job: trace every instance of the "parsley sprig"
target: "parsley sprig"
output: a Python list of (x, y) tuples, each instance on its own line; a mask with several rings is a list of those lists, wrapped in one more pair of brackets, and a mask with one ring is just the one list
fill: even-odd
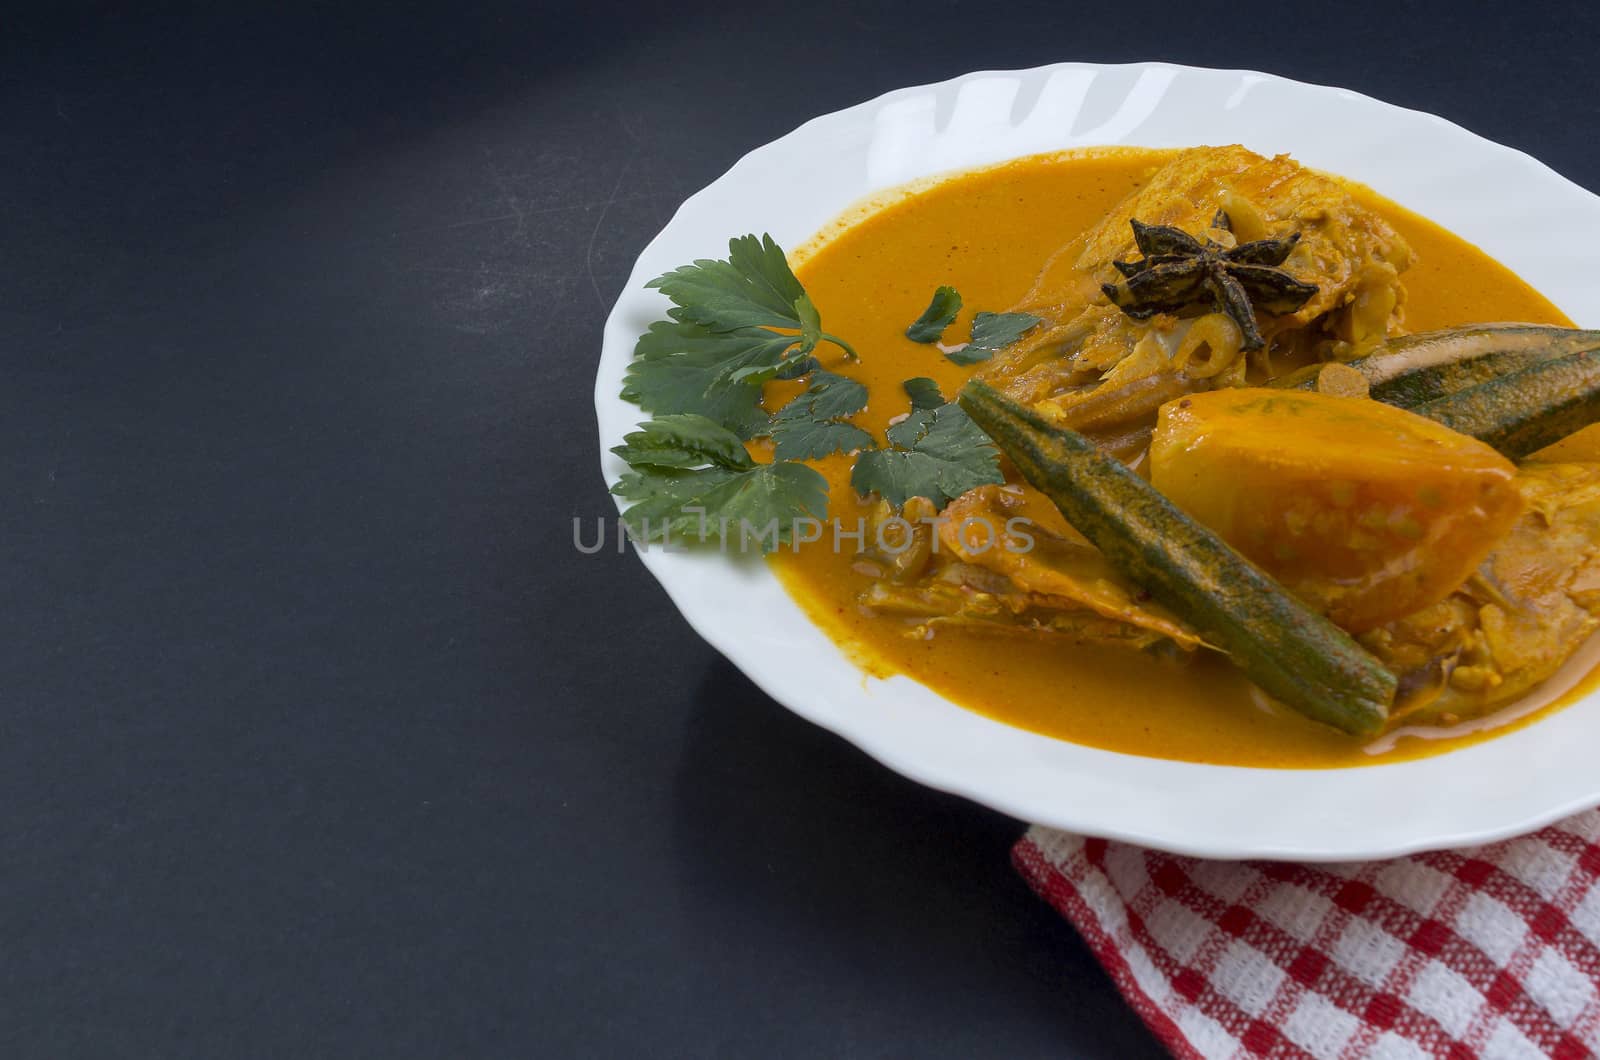
[(646, 285), (659, 290), (674, 303), (666, 320), (653, 323), (635, 347), (635, 358), (626, 373), (622, 396), (655, 414), (701, 413), (748, 439), (764, 432), (768, 418), (760, 406), (761, 386), (806, 359), (822, 340), (838, 345), (852, 360), (857, 354), (847, 343), (822, 330), (819, 312), (789, 267), (783, 251), (770, 235), (747, 235), (730, 240), (727, 260), (701, 259), (657, 277)]
[(815, 470), (797, 461), (755, 462), (737, 435), (703, 415), (675, 414), (649, 420), (612, 450), (631, 467), (612, 488), (612, 493), (632, 502), (623, 518), (637, 540), (656, 541), (671, 537), (681, 541), (737, 540), (746, 545), (753, 538), (767, 550), (786, 540), (799, 516), (822, 518), (827, 505), (827, 481)]
[[(867, 406), (865, 385), (822, 368), (814, 352), (823, 341), (837, 346), (853, 361), (855, 349), (822, 328), (820, 314), (770, 235), (732, 238), (725, 260), (700, 259), (649, 282), (674, 304), (639, 339), (621, 394), (654, 416), (612, 450), (629, 466), (611, 490), (629, 503), (623, 517), (636, 539), (757, 543), (767, 551), (789, 539), (801, 518), (822, 519), (827, 515), (827, 479), (802, 461), (856, 452), (851, 484), (859, 493), (876, 493), (899, 508), (911, 497), (924, 496), (941, 506), (977, 485), (1002, 481), (996, 448), (958, 405), (946, 402), (934, 380), (918, 377), (904, 382), (912, 411), (886, 431), (888, 446), (878, 448), (872, 435), (848, 420)], [(985, 357), (1038, 322), (1021, 314), (980, 314), (974, 325), (974, 361)], [(943, 287), (907, 336), (925, 342), (935, 341), (960, 310), (960, 295)], [(762, 405), (763, 386), (776, 379), (805, 380), (805, 390), (772, 415)], [(766, 464), (753, 458), (747, 441), (770, 436), (775, 458)]]
[(871, 448), (874, 440), (871, 434), (848, 422), (846, 418), (864, 409), (867, 403), (867, 389), (862, 383), (818, 368), (811, 372), (807, 389), (773, 416), (770, 429), (776, 459), (814, 459), (837, 453)]
[(933, 381), (918, 378), (903, 384), (914, 405), (911, 414), (886, 430), (889, 447), (861, 452), (853, 469), (851, 483), (858, 493), (876, 493), (898, 508), (915, 495), (928, 498), (939, 508), (976, 486), (1004, 482), (994, 444), (958, 404), (945, 402)]

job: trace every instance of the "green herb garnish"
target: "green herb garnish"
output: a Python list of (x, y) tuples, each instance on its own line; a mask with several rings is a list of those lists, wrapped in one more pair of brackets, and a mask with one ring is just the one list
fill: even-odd
[(910, 400), (913, 411), (927, 411), (938, 407), (946, 403), (937, 382), (928, 377), (916, 377), (903, 381), (902, 386)]
[[(867, 406), (865, 385), (822, 368), (814, 351), (825, 341), (856, 357), (849, 344), (822, 330), (819, 313), (770, 236), (731, 239), (727, 260), (698, 260), (649, 282), (672, 301), (667, 320), (657, 321), (640, 337), (621, 394), (654, 416), (612, 450), (629, 465), (611, 491), (629, 503), (623, 519), (636, 540), (714, 540), (770, 550), (793, 538), (797, 522), (827, 515), (827, 479), (801, 461), (856, 451), (851, 486), (901, 507), (911, 496), (927, 497), (939, 507), (977, 485), (1002, 482), (997, 450), (957, 404), (946, 402), (935, 381), (924, 376), (904, 381), (912, 412), (887, 430), (887, 447), (874, 448), (872, 435), (847, 420)], [(1039, 321), (1026, 314), (980, 314), (973, 327), (973, 356), (949, 355), (960, 364), (986, 359)], [(928, 343), (938, 338), (961, 309), (960, 295), (943, 286), (907, 336)], [(806, 389), (773, 415), (762, 406), (763, 385), (772, 380), (805, 380)], [(745, 441), (770, 435), (775, 460), (761, 464), (749, 454)]]
[(957, 404), (951, 403), (928, 409), (914, 409), (907, 418), (886, 431), (890, 448), (867, 450), (859, 454), (851, 478), (852, 487), (861, 494), (876, 493), (898, 509), (912, 496), (928, 497), (938, 508), (979, 485), (1005, 482), (999, 468), (998, 453), (987, 436)]
[(623, 513), (626, 526), (640, 540), (651, 542), (671, 536), (701, 541), (734, 540), (742, 546), (754, 541), (768, 552), (787, 539), (799, 517), (823, 518), (827, 510), (827, 481), (814, 469), (792, 460), (760, 465), (750, 457), (738, 435), (702, 415), (682, 414), (657, 417), (626, 436), (624, 445), (612, 448), (630, 467), (610, 492), (634, 503)]
[(775, 457), (780, 460), (820, 458), (835, 453), (870, 448), (873, 444), (873, 435), (843, 419), (863, 409), (867, 402), (867, 390), (863, 383), (817, 368), (811, 374), (806, 390), (773, 416), (770, 431), (775, 447)]
[(703, 414), (746, 438), (761, 434), (769, 419), (760, 406), (762, 382), (782, 366), (784, 354), (795, 338), (755, 327), (720, 335), (698, 325), (659, 320), (637, 341), (635, 357), (626, 371), (621, 397), (654, 414)]
[(974, 318), (970, 342), (962, 348), (945, 353), (949, 360), (957, 364), (969, 365), (988, 360), (999, 350), (1017, 341), (1020, 337), (1039, 323), (1041, 318), (1022, 312), (1000, 313), (978, 312)]
[[(611, 491), (631, 503), (623, 515), (630, 532), (648, 542), (668, 538), (760, 544), (767, 551), (790, 537), (797, 519), (827, 515), (827, 480), (797, 459), (868, 446), (872, 436), (843, 420), (866, 405), (865, 386), (821, 369), (813, 351), (825, 340), (855, 358), (850, 345), (822, 330), (819, 313), (770, 235), (732, 238), (727, 260), (701, 259), (649, 282), (674, 302), (666, 320), (654, 322), (639, 340), (621, 394), (655, 416), (612, 450), (630, 466)], [(763, 384), (774, 379), (797, 379), (809, 376), (807, 390), (773, 417), (761, 405)], [(775, 441), (776, 461), (765, 465), (751, 458), (743, 440), (770, 434)]]
[(661, 290), (675, 305), (667, 311), (671, 320), (655, 322), (640, 339), (625, 377), (622, 397), (655, 414), (701, 413), (747, 439), (763, 432), (769, 419), (760, 407), (761, 386), (809, 356), (821, 340), (836, 344), (852, 359), (856, 354), (848, 344), (822, 330), (819, 314), (787, 263), (783, 250), (768, 236), (747, 235), (730, 240), (727, 260), (702, 259), (653, 279), (647, 286)]
[(935, 343), (958, 314), (963, 304), (960, 294), (952, 286), (940, 286), (936, 290), (928, 307), (906, 330), (905, 336), (916, 343)]

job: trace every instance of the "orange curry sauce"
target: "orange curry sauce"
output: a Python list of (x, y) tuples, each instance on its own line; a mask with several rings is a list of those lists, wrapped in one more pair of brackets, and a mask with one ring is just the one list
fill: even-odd
[[(772, 563), (789, 591), (848, 654), (873, 675), (905, 674), (957, 703), (1010, 724), (1065, 740), (1128, 753), (1200, 762), (1277, 767), (1334, 767), (1416, 757), (1484, 737), (1482, 731), (1447, 740), (1404, 739), (1381, 756), (1342, 734), (1268, 704), (1224, 658), (1207, 653), (1188, 666), (1165, 663), (1143, 652), (1070, 645), (1045, 636), (945, 628), (926, 640), (908, 634), (906, 623), (862, 612), (856, 600), (870, 582), (850, 569), (855, 546), (847, 541), (836, 553), (828, 534), (820, 542), (777, 554)], [(868, 385), (869, 406), (855, 421), (877, 435), (909, 406), (900, 384), (911, 376), (931, 376), (951, 397), (973, 369), (950, 363), (936, 346), (912, 343), (903, 334), (941, 283), (957, 287), (965, 301), (963, 313), (946, 333), (954, 342), (967, 334), (974, 311), (1008, 309), (1029, 289), (1040, 266), (1057, 247), (1090, 226), (1164, 161), (1169, 153), (1142, 149), (1106, 149), (1027, 158), (941, 180), (862, 208), (819, 235), (799, 256), (798, 274), (820, 310), (827, 329), (850, 340), (862, 357), (853, 365), (824, 350), (827, 367)], [(1406, 325), (1413, 332), (1481, 320), (1570, 323), (1551, 303), (1474, 246), (1365, 188), (1351, 185), (1353, 195), (1389, 220), (1412, 245), (1418, 261), (1406, 274)], [(831, 516), (851, 528), (868, 511), (848, 487), (850, 458), (836, 456), (817, 463), (830, 482)], [(787, 400), (798, 386), (787, 383), (767, 396), (771, 408)]]

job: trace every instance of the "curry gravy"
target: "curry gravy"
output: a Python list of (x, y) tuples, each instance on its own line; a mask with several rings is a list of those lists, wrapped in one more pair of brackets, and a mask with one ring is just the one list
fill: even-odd
[[(1483, 731), (1447, 740), (1402, 739), (1382, 756), (1371, 753), (1355, 740), (1269, 703), (1225, 659), (1207, 652), (1187, 666), (1164, 662), (1144, 652), (1072, 645), (1040, 635), (943, 627), (929, 639), (918, 639), (898, 620), (864, 613), (856, 601), (870, 580), (850, 570), (855, 545), (848, 542), (836, 553), (827, 534), (821, 542), (774, 555), (773, 565), (789, 592), (849, 655), (875, 676), (903, 673), (957, 703), (1010, 724), (1073, 742), (1128, 753), (1207, 763), (1278, 767), (1335, 767), (1421, 756), (1485, 737)], [(797, 271), (831, 332), (847, 337), (862, 356), (854, 365), (825, 354), (828, 369), (859, 379), (869, 387), (869, 405), (854, 421), (878, 435), (909, 406), (900, 384), (912, 376), (932, 376), (950, 398), (974, 369), (951, 364), (935, 345), (914, 344), (903, 335), (941, 283), (957, 287), (966, 305), (946, 334), (955, 342), (968, 333), (974, 310), (1003, 311), (1028, 291), (1041, 265), (1056, 248), (1094, 223), (1171, 155), (1168, 151), (1105, 149), (1034, 157), (941, 180), (844, 218), (810, 245)], [(1356, 185), (1351, 194), (1395, 225), (1418, 259), (1405, 274), (1407, 329), (1417, 331), (1476, 321), (1520, 321), (1571, 324), (1552, 304), (1483, 252), (1430, 222)], [(832, 517), (851, 527), (869, 510), (849, 488), (850, 458), (836, 455), (815, 464), (829, 479)], [(767, 403), (776, 408), (799, 388), (775, 384)]]

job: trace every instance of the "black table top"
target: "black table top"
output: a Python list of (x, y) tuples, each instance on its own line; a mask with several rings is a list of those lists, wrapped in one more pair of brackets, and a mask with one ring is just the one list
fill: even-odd
[(779, 708), (692, 634), (634, 558), (576, 555), (570, 519), (607, 513), (589, 397), (602, 321), (638, 251), (681, 201), (744, 153), (817, 113), (970, 69), (1149, 58), (1264, 69), (1429, 109), (1538, 156), (1580, 183), (1600, 184), (1590, 64), (1600, 8), (1578, 4), (1491, 14), (1463, 4), (1194, 5), (1013, 3), (1003, 10), (931, 0), (920, 3), (549, 8), (507, 2), (243, 15), (61, 11), (9, 19), (0, 35), (0, 456), (6, 606), (0, 651), (0, 1052), (7, 1056), (1144, 1056), (1158, 1049), (1071, 930), (1024, 888), (1006, 863), (1019, 823), (903, 780)]

